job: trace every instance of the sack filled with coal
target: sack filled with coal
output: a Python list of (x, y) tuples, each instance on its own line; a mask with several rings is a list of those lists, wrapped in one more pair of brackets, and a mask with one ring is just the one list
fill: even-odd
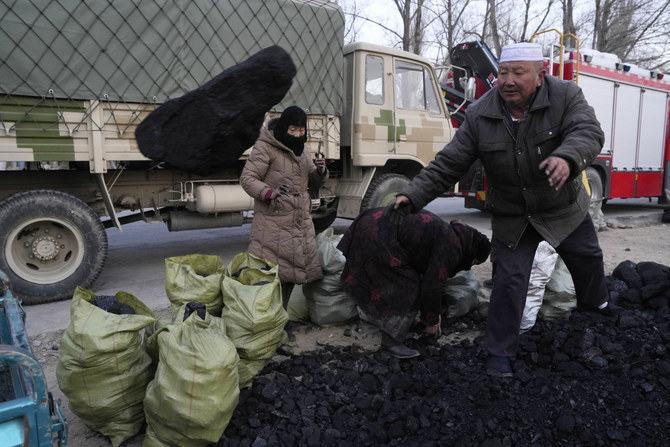
[(220, 439), (227, 426), (238, 403), (239, 397), (238, 355), (235, 347), (226, 334), (225, 321), (206, 312), (190, 312), (196, 305), (189, 303), (183, 305), (174, 316), (173, 322), (154, 333), (146, 343), (156, 350), (159, 360), (154, 379), (148, 384), (143, 402), (147, 426), (143, 447), (202, 447), (212, 445)]
[[(116, 447), (141, 431), (144, 425), (143, 401), (148, 383), (152, 380), (154, 372), (150, 358), (142, 343), (142, 330), (156, 321), (154, 313), (134, 295), (121, 291), (116, 293), (113, 300), (106, 296), (97, 297), (92, 291), (77, 287), (73, 295), (70, 311), (70, 323), (62, 336), (60, 355), (56, 371), (58, 385), (67, 398), (70, 410), (82, 420), (87, 427), (110, 438), (111, 445)], [(107, 310), (116, 307), (128, 308), (133, 312), (111, 312)]]
[(165, 259), (165, 288), (167, 296), (171, 304), (171, 312), (176, 312), (182, 305), (193, 301), (197, 301), (205, 305), (208, 312), (215, 316), (220, 316), (223, 303), (221, 291), (221, 282), (225, 269), (222, 259), (218, 255), (196, 254), (190, 254), (181, 256), (170, 257)]
[(226, 321), (226, 332), (235, 345), (241, 361), (238, 368), (240, 388), (247, 388), (253, 384), (253, 380), (260, 372), (280, 346), (289, 341), (284, 328), (289, 319), (288, 314), (283, 308), (281, 294), (281, 285), (278, 273), (279, 266), (273, 262), (255, 256), (248, 252), (238, 253), (230, 262), (222, 279), (222, 288), (224, 305), (221, 316)]
[(274, 105), (280, 102), (288, 91), (296, 72), (296, 68), (289, 54), (279, 46), (271, 46), (256, 53), (246, 60), (225, 70), (202, 86), (180, 97), (169, 100), (150, 113), (137, 127), (135, 135), (141, 153), (154, 161), (165, 162), (174, 167), (205, 176), (223, 168), (232, 166), (245, 151), (253, 145), (259, 135), (265, 115)]

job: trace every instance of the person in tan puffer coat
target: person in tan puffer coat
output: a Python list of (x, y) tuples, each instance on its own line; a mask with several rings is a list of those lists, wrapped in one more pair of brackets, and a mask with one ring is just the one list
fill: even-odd
[(321, 279), (323, 275), (317, 252), (314, 227), (311, 218), (311, 201), (307, 190), (308, 186), (319, 187), (329, 178), (324, 158), (312, 160), (309, 150), (305, 150), (306, 134), (306, 113), (298, 106), (290, 106), (279, 117), (272, 120), (263, 129), (246, 162), (240, 180), (241, 187), (254, 199), (254, 214), (248, 251), (254, 255), (278, 263), (283, 303), (285, 310), (294, 284), (302, 284)]

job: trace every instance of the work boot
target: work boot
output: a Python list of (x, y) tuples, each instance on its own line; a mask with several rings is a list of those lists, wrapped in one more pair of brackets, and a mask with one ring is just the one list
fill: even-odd
[(513, 377), (513, 372), (512, 367), (510, 361), (508, 357), (490, 355), (487, 361), (486, 365), (487, 369), (487, 374), (494, 377), (505, 378), (509, 378)]
[(620, 306), (616, 305), (610, 301), (607, 304), (604, 308), (595, 310), (595, 312), (596, 312), (603, 316), (608, 317), (617, 317), (623, 310)]
[(401, 359), (408, 359), (417, 357), (421, 354), (417, 350), (407, 347), (403, 344), (395, 340), (382, 331), (381, 350), (387, 352), (396, 358)]

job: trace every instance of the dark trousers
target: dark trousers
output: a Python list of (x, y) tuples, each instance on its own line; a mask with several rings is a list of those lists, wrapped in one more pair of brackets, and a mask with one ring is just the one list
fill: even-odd
[[(496, 254), (496, 273), (493, 279), (493, 287), (490, 299), (484, 345), (489, 354), (509, 357), (515, 355), (518, 349), (519, 334), (528, 288), (529, 279), (537, 246), (543, 239), (532, 226), (528, 225), (515, 249), (511, 249), (494, 238), (492, 242), (492, 247)], [(578, 308), (595, 308), (608, 300), (608, 293), (604, 277), (603, 256), (591, 218), (588, 213), (583, 222), (555, 249), (566, 265), (574, 282)]]
[(290, 298), (291, 295), (295, 285), (295, 283), (283, 282), (281, 284), (282, 303), (285, 310), (287, 310), (287, 308)]

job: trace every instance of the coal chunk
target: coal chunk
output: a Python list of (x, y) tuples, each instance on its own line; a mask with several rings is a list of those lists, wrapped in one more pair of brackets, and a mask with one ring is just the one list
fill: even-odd
[(128, 314), (135, 314), (135, 310), (130, 306), (125, 304), (118, 301), (117, 297), (113, 295), (101, 295), (95, 297), (90, 303), (110, 313), (119, 315)]
[(193, 312), (197, 312), (199, 318), (204, 320), (206, 317), (206, 306), (199, 302), (192, 301), (186, 304), (184, 314), (183, 321), (185, 321)]
[(183, 95), (165, 102), (148, 115), (136, 128), (135, 135), (140, 152), (150, 159), (203, 176), (211, 175), (219, 169), (234, 166), (242, 153), (253, 145), (258, 137), (266, 113), (286, 95), (292, 83), (296, 68), (289, 54), (279, 46), (271, 46), (256, 53), (246, 60), (225, 70), (202, 86)]

